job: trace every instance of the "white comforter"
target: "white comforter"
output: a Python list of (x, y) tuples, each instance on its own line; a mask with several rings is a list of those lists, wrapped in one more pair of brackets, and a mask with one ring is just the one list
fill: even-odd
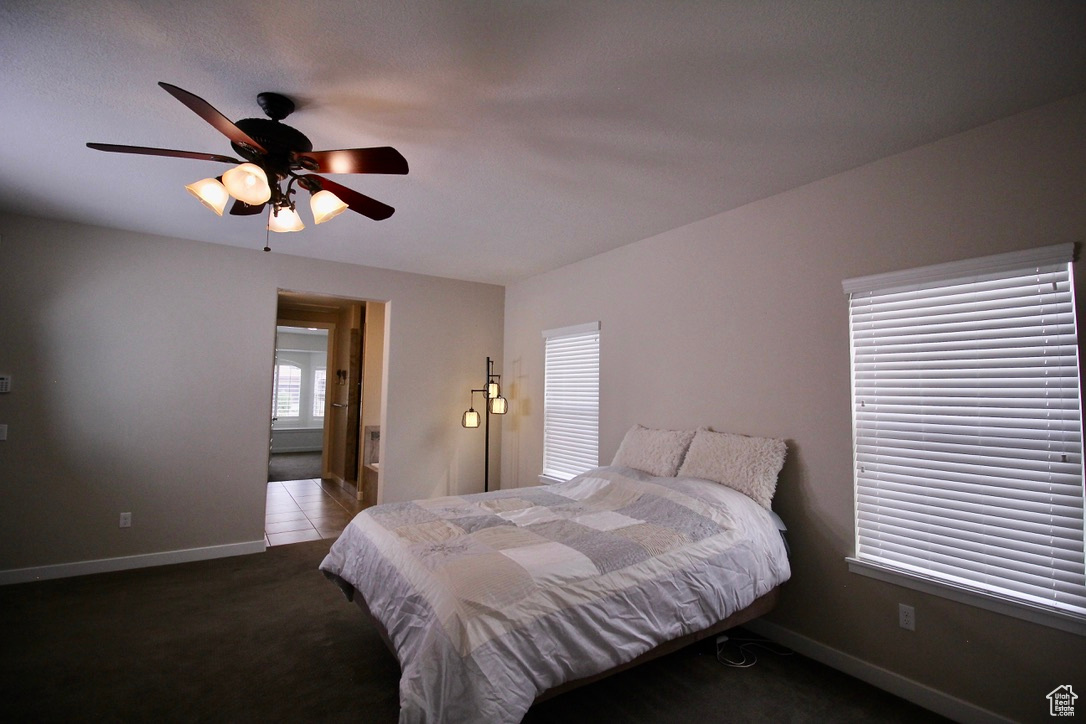
[(370, 610), (385, 626), (401, 664), (400, 722), (519, 722), (538, 694), (562, 683), (598, 673), (630, 660), (665, 641), (706, 628), (744, 607), (790, 577), (786, 552), (772, 514), (742, 494), (718, 484), (691, 478), (656, 478), (628, 468), (600, 468), (561, 484), (377, 506), (361, 513), (346, 528), (320, 566), (327, 576), (361, 592)]

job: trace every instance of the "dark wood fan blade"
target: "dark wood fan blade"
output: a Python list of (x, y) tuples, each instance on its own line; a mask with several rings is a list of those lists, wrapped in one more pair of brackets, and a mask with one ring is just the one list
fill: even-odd
[(395, 212), (394, 208), (351, 189), (316, 175), (307, 175), (302, 177), (319, 183), (322, 188), (330, 191), (340, 198), (353, 211), (374, 220), (382, 220), (391, 216)]
[(160, 81), (159, 85), (232, 141), (237, 144), (247, 146), (263, 153), (268, 153), (262, 146), (211, 105), (201, 98), (176, 86)]
[(296, 161), (307, 170), (325, 173), (364, 173), (387, 174), (408, 174), (408, 162), (395, 148), (387, 147), (365, 148), (304, 152), (295, 154)]
[(259, 214), (265, 209), (265, 204), (253, 205), (248, 204), (239, 200), (235, 200), (229, 211), (230, 215), (237, 215), (242, 216)]
[(96, 143), (90, 143), (86, 145), (92, 149), (110, 152), (138, 154), (213, 161), (225, 163), (240, 164), (240, 160), (227, 156), (215, 154), (177, 150), (123, 145)]

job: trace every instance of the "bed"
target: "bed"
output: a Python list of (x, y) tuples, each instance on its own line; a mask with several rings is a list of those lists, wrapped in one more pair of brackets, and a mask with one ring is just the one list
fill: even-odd
[(613, 463), (558, 484), (374, 506), (357, 515), (336, 541), (319, 568), (371, 617), (401, 665), (400, 722), (519, 722), (534, 702), (764, 614), (774, 605), (778, 588), (791, 575), (780, 522), (768, 505), (784, 455), (784, 442), (704, 431), (655, 431), (637, 426), (629, 432)]

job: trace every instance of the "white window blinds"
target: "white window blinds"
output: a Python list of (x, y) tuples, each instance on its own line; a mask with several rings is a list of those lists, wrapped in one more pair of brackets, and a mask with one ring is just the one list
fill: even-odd
[(325, 411), (326, 381), (326, 368), (317, 368), (314, 372), (312, 416), (315, 418), (323, 418)]
[(856, 555), (858, 560), (961, 589), (1086, 621), (1086, 574), (1084, 560), (1082, 437), (1078, 354), (1071, 270), (1072, 244), (849, 281), (853, 392)]
[(275, 369), (274, 390), (274, 407), (276, 416), (282, 418), (296, 418), (300, 416), (301, 368), (291, 364), (278, 364)]
[(545, 340), (544, 448), (543, 475), (552, 479), (567, 480), (598, 465), (599, 381), (599, 322), (542, 332)]

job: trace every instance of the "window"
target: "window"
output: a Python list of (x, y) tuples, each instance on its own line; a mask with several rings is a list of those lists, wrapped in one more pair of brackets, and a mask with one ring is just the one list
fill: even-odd
[(300, 416), (301, 374), (301, 367), (290, 364), (278, 364), (276, 367), (273, 391), (275, 416), (279, 418), (296, 418)]
[(848, 280), (852, 360), (856, 545), (851, 570), (1080, 633), (1086, 633), (1086, 569), (1084, 565), (1082, 434), (1077, 340), (1071, 270), (1073, 245), (1067, 244), (899, 273)]
[(326, 372), (326, 368), (319, 368), (314, 371), (313, 396), (312, 416), (315, 418), (323, 418), (325, 409)]
[(544, 431), (543, 482), (565, 481), (598, 465), (599, 377), (599, 322), (545, 331)]

